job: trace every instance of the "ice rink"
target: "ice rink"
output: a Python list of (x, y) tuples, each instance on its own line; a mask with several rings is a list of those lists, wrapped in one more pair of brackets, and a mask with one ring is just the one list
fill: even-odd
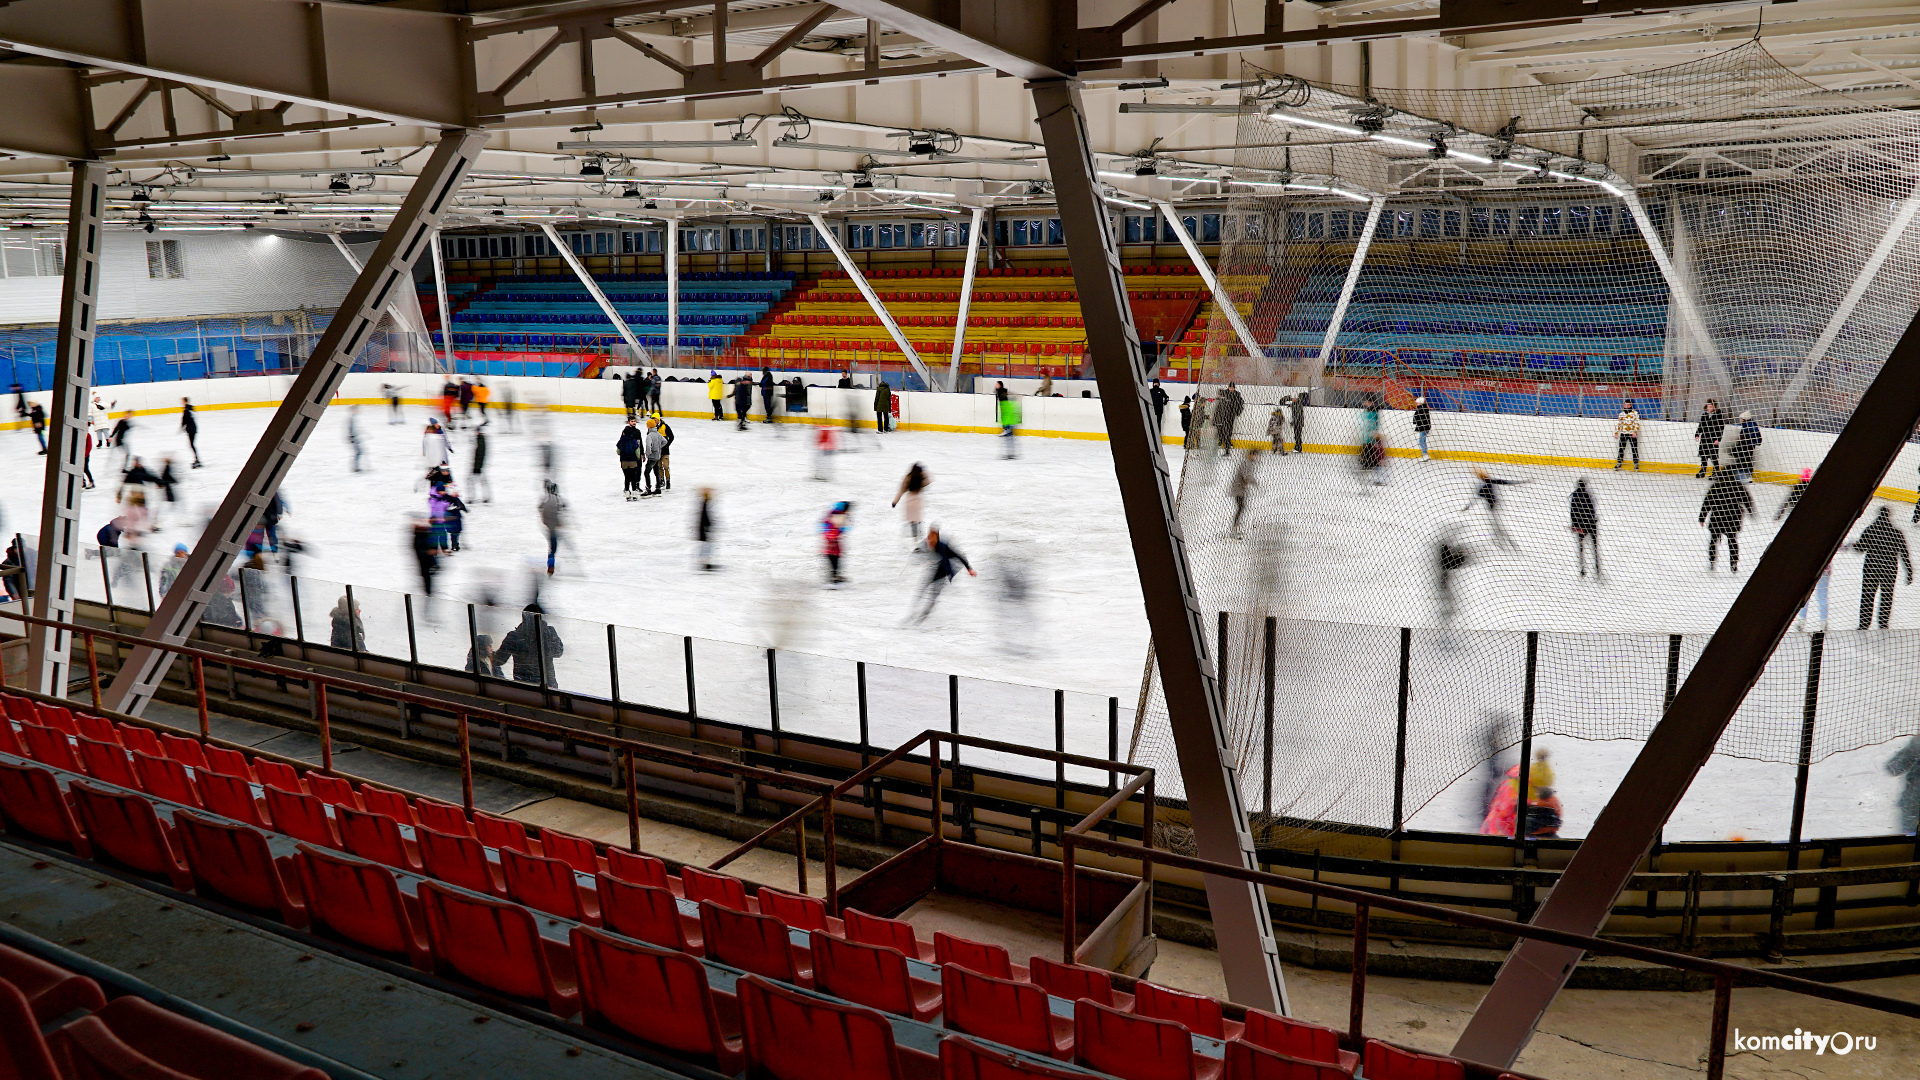
[[(876, 684), (874, 742), (884, 745), (946, 719), (945, 674), (963, 676), (963, 731), (1042, 745), (1052, 742), (1052, 689), (1070, 691), (1069, 747), (1104, 756), (1106, 697), (1118, 697), (1129, 726), (1147, 653), (1147, 632), (1106, 443), (1082, 439), (1021, 438), (1013, 461), (993, 436), (923, 432), (844, 435), (822, 481), (811, 427), (674, 418), (673, 490), (664, 497), (624, 502), (614, 446), (622, 423), (611, 414), (523, 413), (514, 428), (495, 415), (483, 487), (470, 478), (471, 434), (454, 432), (454, 473), (471, 508), (461, 546), (435, 584), (441, 602), (418, 611), (422, 633), (447, 639), (437, 663), (464, 663), (465, 612), (445, 600), (523, 604), (538, 583), (543, 605), (570, 640), (561, 678), (604, 693), (604, 623), (661, 634), (656, 643), (621, 642), (623, 697), (675, 708), (679, 672), (678, 635), (699, 637), (703, 672), (735, 665), (745, 690), (704, 677), (701, 713), (752, 721), (765, 685), (761, 648), (780, 648), (783, 725), (848, 738), (853, 660), (906, 670)], [(1576, 574), (1566, 504), (1576, 470), (1542, 466), (1488, 466), (1504, 480), (1498, 521), (1513, 543), (1499, 542), (1466, 463), (1395, 459), (1379, 487), (1358, 476), (1350, 458), (1328, 454), (1262, 459), (1240, 539), (1229, 535), (1228, 464), (1171, 449), (1196, 566), (1206, 566), (1218, 545), (1268, 544), (1265, 581), (1202, 580), (1204, 606), (1248, 610), (1251, 596), (1282, 618), (1392, 628), (1445, 626), (1434, 586), (1434, 542), (1444, 532), (1466, 538), (1471, 560), (1457, 575), (1457, 630), (1709, 633), (1771, 538), (1784, 487), (1754, 485), (1758, 516), (1742, 533), (1742, 574), (1706, 570), (1705, 532), (1695, 521), (1707, 482), (1673, 474), (1588, 472), (1602, 521), (1605, 580)], [(370, 639), (393, 635), (401, 612), (377, 592), (421, 592), (409, 545), (411, 515), (425, 510), (420, 407), (389, 424), (385, 407), (358, 407), (364, 471), (352, 472), (346, 406), (330, 410), (283, 488), (290, 509), (282, 530), (308, 547), (295, 564), (309, 636), (345, 582), (361, 593)], [(202, 469), (192, 471), (176, 416), (138, 417), (129, 449), (153, 467), (170, 455), (184, 483), (159, 532), (141, 542), (157, 566), (176, 543), (190, 543), (270, 415), (255, 409), (200, 412)], [(1672, 839), (1784, 838), (1794, 766), (1716, 757), (1668, 828)], [(1882, 768), (1889, 745), (1832, 755), (1813, 766), (1806, 829), (1809, 836), (1880, 833), (1892, 827), (1894, 789)], [(888, 504), (913, 461), (931, 472), (926, 514), (981, 572), (951, 585), (924, 623), (907, 619), (931, 567)], [(1583, 834), (1640, 744), (1549, 736), (1570, 836)], [(0, 435), (5, 529), (33, 533), (44, 461), (30, 432)], [(1409, 822), (1414, 828), (1476, 829), (1483, 778), (1430, 777), (1435, 796)], [(545, 539), (535, 513), (547, 444), (572, 518), (552, 580), (543, 574)], [(838, 499), (853, 502), (844, 588), (826, 589), (817, 523)], [(120, 450), (98, 450), (82, 520), (89, 537), (111, 517)], [(720, 526), (716, 573), (699, 571), (692, 531), (698, 491), (713, 489)], [(1854, 625), (1861, 559), (1845, 554), (1835, 564), (1831, 598), (1835, 629)], [(1305, 809), (1361, 821), (1337, 791), (1318, 797), (1309, 787)], [(1893, 613), (1895, 628), (1920, 625), (1915, 591), (1902, 586)], [(1913, 670), (1885, 644), (1860, 662)], [(1355, 656), (1349, 662), (1378, 676), (1394, 658)], [(1473, 689), (1503, 709), (1511, 686)], [(1903, 531), (1912, 507), (1895, 506)]]

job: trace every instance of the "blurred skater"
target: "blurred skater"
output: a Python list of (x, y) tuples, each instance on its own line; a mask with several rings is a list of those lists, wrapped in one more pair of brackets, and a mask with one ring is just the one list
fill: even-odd
[(1228, 533), (1229, 538), (1238, 539), (1242, 537), (1241, 524), (1250, 494), (1257, 485), (1256, 474), (1260, 451), (1257, 445), (1248, 448), (1229, 480), (1228, 493), (1234, 504), (1234, 513)]
[(1762, 434), (1750, 411), (1743, 411), (1739, 414), (1740, 428), (1730, 454), (1733, 470), (1741, 479), (1752, 481), (1756, 453), (1763, 440)]
[(31, 403), (27, 408), (27, 416), (33, 433), (39, 442), (40, 448), (38, 452), (38, 457), (47, 455), (46, 432), (47, 422), (45, 410), (38, 401)]
[(851, 503), (845, 500), (835, 504), (822, 521), (820, 527), (822, 535), (822, 553), (827, 561), (829, 569), (828, 582), (829, 587), (838, 587), (846, 580), (842, 572), (841, 562), (844, 552), (844, 538), (849, 525)]
[(938, 528), (929, 528), (926, 538), (926, 547), (935, 559), (935, 565), (931, 576), (923, 587), (920, 598), (922, 606), (910, 621), (916, 624), (925, 620), (933, 609), (942, 591), (957, 575), (959, 568), (965, 568), (970, 577), (978, 577), (977, 572), (963, 555), (941, 538)]
[(1475, 468), (1474, 473), (1479, 482), (1466, 507), (1470, 507), (1477, 499), (1485, 504), (1496, 542), (1510, 550), (1518, 550), (1518, 545), (1505, 530), (1500, 517), (1498, 488), (1502, 486), (1519, 486), (1530, 482), (1493, 477), (1482, 468)]
[[(1790, 490), (1787, 497), (1776, 514), (1775, 520), (1779, 521), (1796, 507), (1811, 479), (1813, 472), (1812, 468), (1808, 467), (1801, 470), (1798, 478)], [(1920, 514), (1920, 505), (1916, 505), (1916, 512)]]
[(194, 407), (188, 398), (183, 397), (182, 401), (180, 429), (187, 439), (193, 458), (190, 468), (202, 468), (202, 462), (197, 451), (198, 424)]
[(1303, 437), (1305, 414), (1305, 409), (1308, 404), (1308, 392), (1303, 390), (1288, 399), (1294, 445), (1293, 450), (1295, 454), (1304, 453)]
[(901, 510), (902, 517), (910, 537), (910, 546), (918, 548), (920, 540), (920, 531), (924, 516), (923, 490), (932, 482), (930, 475), (919, 462), (915, 462), (911, 466), (902, 481), (891, 504)]
[(874, 398), (874, 408), (876, 416), (876, 433), (884, 433), (893, 430), (892, 413), (894, 400), (890, 384), (884, 378), (877, 380)]
[(1151, 381), (1149, 396), (1154, 418), (1154, 437), (1157, 442), (1164, 434), (1164, 413), (1171, 396), (1161, 387), (1160, 379), (1155, 378)]
[(815, 427), (815, 458), (814, 479), (821, 481), (830, 481), (832, 477), (832, 457), (837, 449), (837, 437), (834, 428), (826, 423)]
[(1581, 577), (1587, 576), (1586, 555), (1588, 548), (1592, 548), (1595, 578), (1601, 577), (1601, 559), (1598, 544), (1598, 528), (1597, 507), (1588, 487), (1586, 478), (1579, 478), (1569, 500), (1570, 514), (1570, 528), (1576, 538), (1578, 568)]
[(1726, 537), (1731, 572), (1738, 573), (1738, 538), (1744, 516), (1754, 514), (1754, 505), (1746, 487), (1738, 482), (1738, 473), (1736, 469), (1727, 473), (1716, 473), (1699, 512), (1698, 522), (1709, 529), (1709, 572), (1716, 567), (1718, 541), (1722, 536)]
[(539, 516), (547, 537), (546, 574), (550, 577), (555, 573), (556, 555), (568, 524), (568, 508), (555, 482), (548, 480), (544, 482), (545, 494), (538, 507)]
[(468, 479), (478, 502), (487, 503), (491, 501), (491, 484), (485, 473), (488, 449), (488, 439), (484, 429), (487, 423), (482, 423), (473, 433), (472, 456), (469, 467)]
[(1719, 465), (1719, 450), (1727, 419), (1720, 413), (1716, 400), (1709, 397), (1704, 404), (1694, 432), (1698, 450), (1699, 466), (1695, 478), (1704, 478), (1711, 472), (1717, 472)]
[(423, 457), (430, 468), (434, 466), (449, 467), (453, 451), (445, 430), (438, 419), (429, 418), (423, 433), (422, 446)]
[(400, 387), (383, 383), (381, 387), (381, 394), (388, 402), (390, 410), (388, 423), (391, 425), (404, 423), (401, 408)]
[(423, 594), (431, 605), (433, 594), (433, 581), (440, 568), (437, 541), (432, 523), (425, 514), (416, 513), (413, 520), (410, 542), (421, 584)]
[(1896, 566), (1904, 565), (1906, 585), (1913, 584), (1913, 566), (1906, 540), (1891, 520), (1888, 508), (1882, 505), (1877, 516), (1848, 547), (1862, 553), (1865, 558), (1859, 616), (1859, 629), (1867, 629), (1877, 595), (1878, 600), (1877, 627), (1887, 629), (1894, 596)]
[(1443, 623), (1451, 624), (1457, 612), (1458, 606), (1453, 580), (1454, 575), (1468, 564), (1470, 557), (1464, 534), (1458, 522), (1454, 521), (1445, 526), (1435, 545), (1434, 562), (1436, 573), (1436, 591), (1440, 604), (1440, 612)]
[(733, 400), (737, 430), (746, 430), (747, 419), (751, 408), (753, 389), (753, 383), (750, 376), (743, 374), (735, 380), (733, 388)]
[(1182, 434), (1181, 446), (1185, 449), (1190, 449), (1192, 445), (1193, 417), (1192, 403), (1193, 399), (1191, 395), (1183, 396), (1178, 411)]
[(713, 511), (714, 493), (711, 487), (700, 489), (698, 500), (694, 533), (699, 567), (704, 573), (719, 570), (715, 557), (717, 537), (717, 521)]
[(763, 368), (759, 384), (760, 393), (764, 412), (763, 423), (770, 424), (775, 423), (775, 381), (769, 368)]
[(1022, 406), (1017, 396), (1009, 395), (999, 402), (999, 413), (998, 417), (1001, 427), (1002, 459), (1013, 459), (1018, 456), (1017, 445), (1018, 428), (1022, 420)]
[(1284, 405), (1276, 405), (1271, 411), (1266, 424), (1267, 448), (1270, 452), (1283, 456), (1288, 452), (1285, 437), (1285, 412)]
[(349, 448), (352, 472), (358, 473), (362, 471), (363, 446), (359, 426), (358, 405), (348, 407), (347, 413), (346, 436)]
[(1888, 774), (1900, 779), (1902, 784), (1895, 801), (1896, 827), (1903, 834), (1913, 835), (1920, 831), (1920, 736), (1913, 736), (1885, 762), (1885, 769)]
[[(1481, 832), (1486, 835), (1513, 837), (1520, 824), (1522, 802), (1518, 795), (1520, 766), (1516, 764), (1507, 771), (1483, 820)], [(1530, 807), (1537, 803), (1542, 789), (1551, 789), (1554, 779), (1547, 749), (1541, 748), (1535, 751), (1534, 759), (1528, 770), (1526, 805)]]

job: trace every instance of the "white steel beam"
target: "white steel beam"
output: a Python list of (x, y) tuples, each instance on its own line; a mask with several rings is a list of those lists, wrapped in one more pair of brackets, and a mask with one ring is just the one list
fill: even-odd
[(1605, 185), (1622, 199), (1669, 289), (1670, 309), (1679, 316), (1682, 345), (1689, 355), (1699, 357), (1721, 393), (1724, 406), (1734, 405), (1731, 381), (1707, 331), (1690, 286), (1676, 271), (1669, 254), (1634, 188), (1623, 184), (1619, 186)]
[(1305, 384), (1309, 386), (1319, 386), (1324, 376), (1324, 371), (1342, 327), (1379, 222), (1383, 216), (1386, 199), (1385, 195), (1377, 195), (1372, 198), (1369, 210), (1317, 356), (1313, 370)]
[(679, 234), (680, 219), (671, 218), (666, 221), (664, 262), (666, 279), (667, 325), (667, 364), (671, 367), (677, 367), (679, 354)]
[(1803, 392), (1817, 367), (1904, 236), (1920, 208), (1920, 184), (1916, 186), (1899, 206), (1887, 231), (1859, 272), (1818, 336), (1779, 399), (1775, 409), (1784, 412)]
[(930, 391), (942, 390), (902, 330), (847, 252), (838, 238), (834, 236), (822, 215), (813, 212), (807, 215), (821, 238), (828, 246), (868, 303), (902, 353)]
[(450, 374), (457, 371), (456, 357), (452, 345), (453, 325), (445, 278), (445, 265), (439, 232), (436, 228), (430, 235), (430, 251), (435, 284), (436, 300), (441, 327), (442, 355), (445, 371)]
[(1221, 287), (1217, 277), (1193, 238), (1170, 203), (1155, 199), (1154, 205), (1165, 219), (1211, 293), (1218, 308), (1226, 317), (1247, 356), (1257, 358), (1264, 357), (1265, 353), (1239, 312), (1232, 298)]
[[(417, 334), (431, 346), (431, 335), (425, 324), (415, 324), (406, 314), (402, 303), (396, 298), (388, 308), (388, 313), (401, 328), (408, 333)], [(363, 271), (364, 266), (338, 233), (328, 233), (329, 238), (357, 275)]]
[[(36, 618), (72, 622), (82, 538), (78, 521), (86, 462), (87, 425), (92, 386), (106, 179), (104, 163), (83, 161), (72, 164), (72, 182), (51, 404), (48, 419), (45, 474), (32, 613)], [(29, 674), (38, 692), (64, 698), (67, 689), (71, 635), (67, 630), (36, 625), (29, 628)]]
[(603, 291), (566, 244), (561, 243), (558, 233), (548, 221), (535, 222), (582, 283), (632, 351), (635, 364), (650, 365), (652, 361), (651, 354), (640, 344), (628, 325), (608, 299)]
[(947, 382), (947, 390), (957, 390), (959, 386), (959, 371), (963, 353), (965, 334), (969, 318), (972, 288), (975, 280), (985, 207), (975, 206), (972, 211), (968, 246)]
[[(198, 623), (209, 601), (235, 564), (244, 543), (308, 440), (396, 290), (412, 288), (412, 267), (430, 245), (432, 233), (488, 137), (480, 130), (455, 130), (444, 133), (361, 274), (351, 286), (245, 464), (200, 536), (173, 586), (140, 634), (144, 640), (170, 645), (183, 641)], [(170, 654), (145, 644), (135, 647), (102, 699), (108, 709), (138, 714), (152, 698), (169, 664)]]

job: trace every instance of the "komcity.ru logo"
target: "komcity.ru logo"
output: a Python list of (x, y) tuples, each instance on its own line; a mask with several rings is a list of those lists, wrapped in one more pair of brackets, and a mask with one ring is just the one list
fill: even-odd
[(1856, 1050), (1870, 1051), (1876, 1049), (1877, 1036), (1855, 1036), (1846, 1032), (1836, 1032), (1830, 1035), (1819, 1035), (1797, 1028), (1787, 1035), (1744, 1036), (1737, 1027), (1733, 1034), (1733, 1050), (1740, 1051), (1780, 1050), (1812, 1051), (1818, 1056), (1830, 1051), (1842, 1057)]

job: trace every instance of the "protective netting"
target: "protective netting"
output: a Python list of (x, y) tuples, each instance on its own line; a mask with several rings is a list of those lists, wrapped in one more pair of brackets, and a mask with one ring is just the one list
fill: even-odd
[[(1603, 805), (1774, 533), (1801, 471), (1814, 468), (1915, 312), (1920, 249), (1906, 230), (1920, 203), (1920, 119), (1813, 87), (1752, 43), (1694, 64), (1587, 82), (1467, 92), (1326, 87), (1248, 68), (1219, 264), (1221, 284), (1249, 325), (1256, 352), (1217, 310), (1209, 329), (1178, 507), (1194, 578), (1224, 663), (1230, 749), (1261, 842), (1330, 844), (1327, 832), (1419, 828), (1516, 833), (1552, 817), (1577, 836)], [(1810, 766), (1805, 835), (1876, 834), (1907, 827), (1885, 744), (1920, 733), (1911, 655), (1920, 650), (1920, 606), (1905, 576), (1916, 454), (1908, 452), (1751, 694), (1671, 826), (1700, 839), (1786, 837), (1799, 763)], [(1156, 669), (1149, 662), (1131, 755), (1181, 790)], [(1536, 816), (1514, 807), (1521, 746), (1548, 754), (1527, 764)]]

